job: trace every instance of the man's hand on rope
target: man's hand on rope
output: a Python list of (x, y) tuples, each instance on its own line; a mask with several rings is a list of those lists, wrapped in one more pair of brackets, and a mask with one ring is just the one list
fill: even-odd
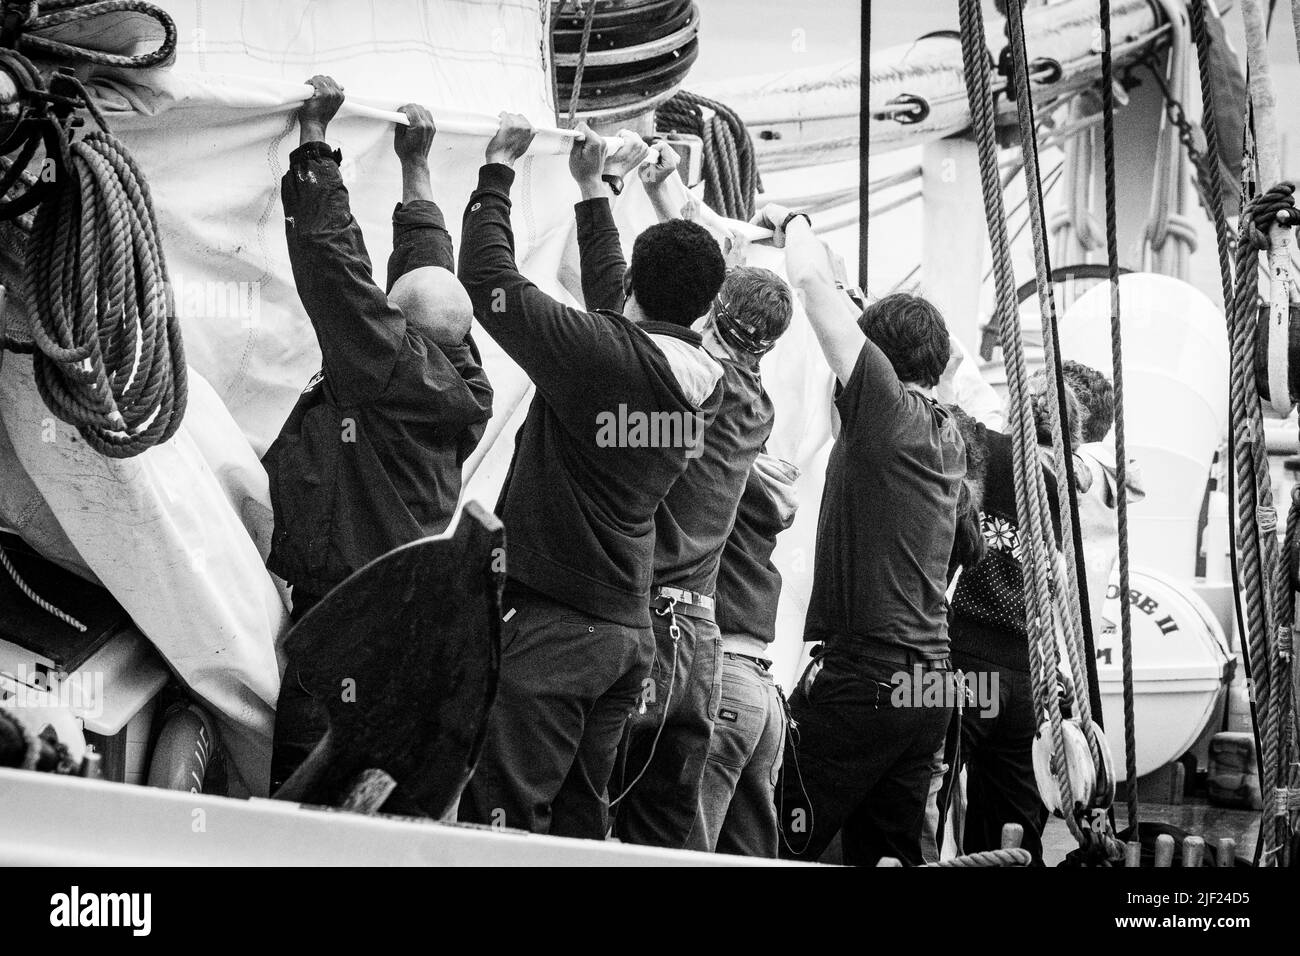
[(298, 118), (300, 126), (300, 142), (305, 143), (325, 140), (328, 125), (344, 102), (344, 89), (331, 77), (324, 75), (316, 75), (307, 81), (313, 88), (313, 94), (298, 111)]
[(489, 142), (485, 152), (485, 160), (487, 164), (500, 164), (512, 167), (516, 161), (526, 153), (535, 135), (535, 130), (529, 120), (521, 114), (506, 112), (501, 112), (498, 130)]
[(409, 126), (395, 125), (394, 142), (395, 153), (403, 164), (426, 162), (437, 131), (433, 116), (425, 107), (412, 103), (400, 107), (398, 111), (407, 116)]
[(603, 175), (614, 176), (623, 179), (640, 165), (650, 152), (650, 148), (638, 134), (629, 130), (620, 130), (618, 134), (619, 145), (605, 159)]
[(664, 183), (679, 168), (681, 157), (667, 142), (659, 142), (657, 146), (657, 157), (654, 163), (645, 164), (639, 167), (639, 175), (647, 190), (653, 189)]

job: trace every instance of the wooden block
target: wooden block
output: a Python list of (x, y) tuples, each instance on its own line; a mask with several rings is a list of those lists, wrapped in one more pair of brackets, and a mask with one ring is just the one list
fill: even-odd
[(1182, 866), (1194, 868), (1202, 866), (1205, 847), (1204, 839), (1197, 836), (1188, 836), (1183, 840)]
[(1134, 840), (1126, 842), (1124, 852), (1125, 866), (1129, 868), (1139, 868), (1141, 864), (1142, 847), (1139, 841)]
[(1010, 849), (1019, 848), (1022, 844), (1024, 833), (1023, 826), (1015, 823), (1008, 823), (1003, 825), (1001, 836), (1001, 849)]
[(1217, 845), (1217, 854), (1216, 865), (1220, 867), (1232, 867), (1236, 865), (1236, 843), (1235, 839), (1229, 837), (1219, 838)]
[(1175, 850), (1175, 840), (1170, 834), (1162, 834), (1157, 837), (1155, 848), (1155, 868), (1171, 868)]
[(397, 782), (387, 773), (379, 769), (369, 768), (359, 773), (348, 787), (340, 804), (340, 809), (370, 815), (377, 813), (397, 787)]

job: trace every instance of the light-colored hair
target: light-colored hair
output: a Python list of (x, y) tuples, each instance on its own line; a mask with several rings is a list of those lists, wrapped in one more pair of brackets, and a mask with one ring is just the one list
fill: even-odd
[(468, 294), (454, 275), (446, 269), (435, 266), (424, 266), (403, 274), (394, 283), (388, 295), (389, 302), (403, 313), (410, 327), (438, 345), (460, 345), (472, 326), (473, 306)]
[[(1031, 403), (1039, 444), (1050, 447), (1052, 443), (1051, 425), (1052, 398), (1049, 390), (1046, 369), (1040, 369), (1031, 376), (1028, 383)], [(1072, 454), (1082, 442), (1083, 428), (1087, 413), (1067, 381), (1064, 393), (1067, 414), (1062, 431)]]

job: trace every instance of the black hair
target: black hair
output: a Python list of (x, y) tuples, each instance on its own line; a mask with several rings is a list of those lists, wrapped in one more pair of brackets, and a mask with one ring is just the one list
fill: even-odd
[(943, 316), (935, 306), (922, 297), (908, 293), (894, 293), (869, 304), (858, 321), (862, 331), (888, 358), (900, 380), (906, 383), (915, 383), (927, 388), (937, 385), (950, 358), (950, 338)]
[(1067, 382), (1086, 412), (1086, 416), (1082, 431), (1082, 438), (1085, 443), (1102, 441), (1113, 426), (1115, 410), (1113, 385), (1103, 373), (1091, 367), (1072, 360), (1065, 360), (1062, 364), (1062, 372)]
[(670, 220), (647, 228), (635, 239), (627, 278), (629, 290), (648, 319), (687, 327), (708, 311), (726, 276), (726, 264), (718, 243), (703, 226), (686, 220)]

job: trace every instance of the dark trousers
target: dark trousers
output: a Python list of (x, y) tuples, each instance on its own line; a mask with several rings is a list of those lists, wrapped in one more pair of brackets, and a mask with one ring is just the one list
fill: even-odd
[[(721, 692), (722, 655), (720, 631), (712, 620), (690, 617), (681, 613), (659, 614), (657, 609), (651, 610), (656, 649), (652, 671), (653, 695), (644, 695), (628, 723), (620, 790), (631, 786), (616, 808), (614, 832), (623, 842), (679, 849), (687, 847), (698, 811), (700, 790)], [(679, 635), (675, 643), (671, 634), (674, 618)]]
[(718, 707), (700, 794), (699, 814), (687, 848), (766, 858), (778, 857), (779, 827), (774, 796), (781, 769), (786, 727), (784, 703), (768, 669), (753, 659), (725, 652), (723, 663), (721, 702)]
[[(976, 657), (954, 652), (954, 665), (968, 674), (998, 674), (997, 712), (985, 715), (976, 707), (968, 706), (961, 720), (961, 762), (967, 769), (967, 796), (962, 852), (971, 853), (1000, 848), (1002, 826), (1007, 823), (1019, 823), (1025, 832), (1021, 846), (1030, 852), (1036, 865), (1042, 865), (1042, 834), (1049, 814), (1038, 792), (1032, 761), (1032, 748), (1036, 730), (1032, 687), (1028, 673), (995, 665)], [(951, 772), (940, 799), (943, 804), (955, 775)]]
[(952, 708), (943, 703), (926, 706), (894, 706), (896, 676), (902, 672), (911, 677), (912, 669), (831, 649), (809, 666), (789, 702), (793, 724), (787, 742), (778, 806), (783, 832), (782, 857), (808, 861), (818, 860), (836, 834), (841, 832), (844, 863), (872, 867), (885, 855), (909, 865), (922, 864), (921, 839), (936, 753), (941, 749)]
[[(291, 655), (287, 661), (277, 705), (273, 741), (270, 790), (272, 794), (286, 781), (311, 752), (324, 736), (328, 728), (328, 717), (325, 708), (304, 688), (299, 679), (297, 662)], [(293, 588), (290, 622), (294, 625), (319, 601), (321, 597)]]
[(628, 627), (598, 618), (533, 592), (507, 584), (502, 606), (509, 619), (503, 622), (500, 682), (479, 764), (462, 797), (459, 812), (460, 820), (563, 836), (605, 839), (609, 826), (608, 786), (624, 725), (639, 696), (654, 653), (651, 629)]

